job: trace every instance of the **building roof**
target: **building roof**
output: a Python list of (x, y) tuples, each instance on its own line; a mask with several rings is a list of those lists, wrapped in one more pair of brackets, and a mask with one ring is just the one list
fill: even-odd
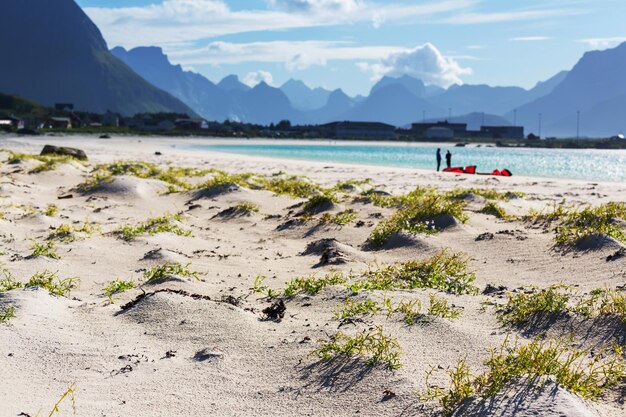
[(175, 120), (175, 123), (202, 123), (206, 121), (203, 119), (197, 119), (185, 118), (183, 119), (179, 119)]
[(323, 127), (335, 128), (339, 127), (346, 128), (364, 128), (377, 129), (375, 128), (382, 129), (394, 129), (395, 131), (395, 126), (379, 122), (369, 122), (347, 121), (337, 121), (339, 122), (326, 123)]
[(503, 125), (502, 125), (500, 126), (481, 126), (481, 129), (519, 129), (524, 127), (522, 126)]
[(468, 124), (464, 123), (451, 123), (447, 121), (437, 121), (439, 122), (435, 122), (413, 123), (412, 126), (415, 127), (421, 127), (427, 129), (427, 128), (436, 127), (451, 128), (455, 128), (466, 129)]

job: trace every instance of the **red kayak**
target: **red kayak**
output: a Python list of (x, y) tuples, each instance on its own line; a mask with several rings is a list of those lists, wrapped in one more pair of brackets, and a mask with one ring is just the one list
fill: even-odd
[(443, 172), (466, 174), (486, 175), (512, 177), (512, 172), (505, 168), (500, 170), (499, 168), (495, 170), (490, 173), (481, 173), (476, 171), (477, 166), (469, 166), (465, 167), (452, 167), (443, 169)]

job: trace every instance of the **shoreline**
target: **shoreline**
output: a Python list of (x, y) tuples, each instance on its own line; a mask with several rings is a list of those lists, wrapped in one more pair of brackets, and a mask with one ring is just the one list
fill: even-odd
[[(395, 142), (423, 144), (427, 145), (440, 143), (450, 145), (462, 144), (472, 146), (488, 146), (518, 149), (564, 149), (573, 150), (577, 149), (586, 150), (596, 149), (613, 151), (626, 149), (626, 139), (617, 137), (597, 138), (557, 138), (551, 137), (533, 140), (525, 139), (496, 139), (457, 137), (446, 139), (430, 139), (420, 138), (408, 135), (401, 135), (392, 140), (385, 138), (352, 138), (348, 137), (338, 138), (312, 137), (291, 137), (286, 140), (303, 141), (311, 140), (318, 141), (332, 140), (346, 142), (356, 142), (379, 143), (390, 141)], [(125, 131), (121, 132), (114, 129), (106, 130), (78, 129), (68, 130), (56, 129), (41, 132), (45, 135), (53, 135), (57, 134), (69, 136), (80, 135), (85, 136), (114, 135), (118, 137), (151, 137), (170, 138), (183, 137), (187, 138), (235, 140), (283, 140), (281, 136), (239, 136), (235, 137), (223, 135), (221, 136), (201, 131), (169, 131), (163, 132)], [(16, 133), (4, 133), (7, 135), (22, 136)]]
[[(596, 184), (606, 189), (617, 188), (619, 197), (626, 200), (626, 182), (614, 181), (601, 181), (515, 175), (511, 177), (499, 177), (444, 173), (429, 169), (405, 167), (398, 167), (360, 163), (341, 162), (291, 158), (286, 158), (223, 152), (204, 149), (195, 150), (185, 149), (185, 146), (199, 146), (211, 141), (210, 145), (233, 144), (233, 139), (216, 139), (176, 137), (172, 138), (156, 137), (148, 139), (141, 137), (115, 137), (111, 139), (100, 139), (96, 137), (40, 137), (13, 137), (9, 143), (14, 143), (30, 152), (37, 153), (47, 143), (80, 148), (83, 141), (85, 150), (93, 149), (101, 153), (110, 152), (114, 147), (118, 150), (123, 148), (124, 152), (117, 152), (120, 160), (129, 159), (125, 156), (129, 153), (147, 155), (157, 150), (175, 155), (186, 155), (196, 162), (209, 158), (236, 161), (258, 161), (268, 164), (277, 164), (296, 172), (305, 172), (304, 166), (314, 167), (335, 166), (347, 169), (353, 169), (363, 175), (367, 172), (393, 172), (397, 171), (423, 178), (430, 177), (432, 181), (442, 180), (444, 184), (453, 183), (458, 179), (472, 183), (482, 184), (491, 177), (514, 186), (526, 183), (557, 183), (563, 186), (578, 186)], [(264, 144), (269, 140), (245, 140), (237, 139), (235, 143), (246, 144)], [(389, 142), (390, 146), (402, 147), (406, 145), (395, 142)], [(326, 141), (314, 140), (316, 144), (323, 146), (327, 145)], [(295, 139), (280, 143), (301, 143)], [(437, 143), (432, 146), (441, 146), (445, 147), (445, 143)]]

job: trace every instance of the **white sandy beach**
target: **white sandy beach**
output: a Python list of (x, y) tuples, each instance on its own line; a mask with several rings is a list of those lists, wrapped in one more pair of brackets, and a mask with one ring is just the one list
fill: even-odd
[[(0, 212), (0, 262), (20, 283), (39, 271), (58, 271), (59, 278), (78, 277), (81, 283), (68, 297), (56, 297), (40, 289), (17, 289), (0, 294), (0, 307), (15, 306), (15, 317), (0, 325), (0, 416), (47, 415), (68, 387), (75, 386), (75, 411), (77, 416), (412, 416), (437, 414), (437, 405), (420, 400), (415, 393), (424, 388), (426, 373), (434, 367), (433, 380), (442, 386), (447, 383), (446, 369), (464, 357), (474, 372), (483, 371), (489, 348), (500, 346), (507, 337), (528, 341), (540, 333), (537, 329), (518, 329), (503, 325), (488, 303), (506, 303), (506, 293), (516, 288), (567, 283), (583, 294), (597, 288), (615, 288), (626, 284), (626, 257), (606, 261), (624, 246), (613, 240), (575, 251), (555, 248), (554, 232), (518, 219), (504, 220), (479, 212), (487, 200), (472, 195), (464, 210), (470, 219), (431, 235), (416, 235), (375, 250), (366, 243), (377, 223), (396, 212), (355, 198), (362, 189), (375, 189), (397, 195), (425, 186), (447, 191), (462, 187), (524, 193), (524, 197), (498, 202), (511, 216), (522, 216), (563, 200), (575, 205), (626, 201), (626, 184), (587, 182), (520, 177), (504, 178), (438, 173), (431, 171), (264, 158), (181, 150), (183, 144), (198, 143), (196, 139), (45, 137), (30, 138), (0, 137), (0, 148), (19, 153), (38, 154), (45, 144), (77, 147), (88, 153), (88, 164), (60, 164), (53, 170), (34, 174), (27, 172), (40, 163), (31, 159), (8, 165), (6, 152), (0, 152)], [(238, 186), (218, 193), (188, 191), (166, 194), (167, 184), (159, 180), (122, 176), (88, 194), (74, 188), (89, 178), (95, 165), (119, 160), (142, 160), (164, 167), (171, 166), (221, 170), (231, 173), (251, 172), (269, 177), (278, 172), (306, 177), (327, 188), (341, 181), (371, 179), (371, 183), (346, 192), (328, 211), (334, 214), (353, 208), (358, 220), (343, 226), (295, 219), (306, 200)], [(266, 275), (265, 285), (280, 291), (292, 278), (339, 271), (358, 273), (372, 266), (427, 259), (443, 249), (468, 254), (479, 295), (454, 295), (431, 289), (352, 292), (340, 284), (326, 288), (315, 295), (301, 294), (285, 299), (286, 313), (282, 321), (265, 320), (262, 311), (272, 302), (252, 290), (256, 275)], [(518, 398), (511, 394), (489, 410), (470, 410), (461, 415), (624, 416), (625, 381), (591, 402), (561, 389)], [(361, 358), (324, 361), (312, 354), (319, 342), (340, 330), (350, 334), (380, 326), (400, 343), (402, 368), (392, 371), (382, 365), (368, 367)], [(381, 302), (385, 296), (428, 303), (431, 293), (462, 309), (458, 319), (437, 318), (409, 326), (400, 318), (382, 313), (342, 322), (334, 316), (348, 298)], [(577, 346), (590, 349), (611, 341), (626, 344), (626, 326), (569, 317), (555, 322), (543, 330), (552, 338), (573, 332)], [(123, 225), (133, 225), (168, 213), (182, 213), (180, 224), (191, 236), (162, 233), (140, 236), (128, 243), (113, 233)], [(73, 241), (54, 243), (60, 260), (31, 255), (33, 242), (45, 242), (51, 231), (63, 224), (79, 227), (88, 221), (98, 230)], [(167, 262), (176, 262), (202, 273), (198, 279), (174, 276), (148, 283), (143, 282), (144, 271)], [(116, 278), (136, 281), (137, 287), (116, 295), (113, 305), (103, 293), (103, 288)], [(323, 263), (323, 239), (335, 239), (342, 259)], [(260, 211), (247, 216), (225, 211), (242, 202), (257, 204)], [(60, 416), (74, 415), (68, 399), (60, 405)], [(149, 295), (125, 310), (120, 308), (145, 292)], [(43, 214), (51, 203), (59, 207), (56, 217)], [(492, 294), (481, 294), (488, 285), (504, 288)]]

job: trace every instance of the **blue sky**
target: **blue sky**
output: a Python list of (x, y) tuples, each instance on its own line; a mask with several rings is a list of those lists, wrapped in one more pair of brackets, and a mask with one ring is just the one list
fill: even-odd
[(626, 14), (626, 1), (620, 0), (279, 0), (77, 0), (102, 31), (110, 47), (161, 46), (173, 62), (217, 81), (229, 74), (237, 74), (250, 85), (263, 79), (277, 86), (291, 78), (304, 80), (310, 87), (342, 88), (350, 94), (367, 94), (375, 81), (384, 75), (409, 74), (423, 79), (428, 83), (446, 86), (456, 83), (532, 86), (564, 69), (570, 69), (586, 50), (610, 48), (626, 40), (623, 18)]

